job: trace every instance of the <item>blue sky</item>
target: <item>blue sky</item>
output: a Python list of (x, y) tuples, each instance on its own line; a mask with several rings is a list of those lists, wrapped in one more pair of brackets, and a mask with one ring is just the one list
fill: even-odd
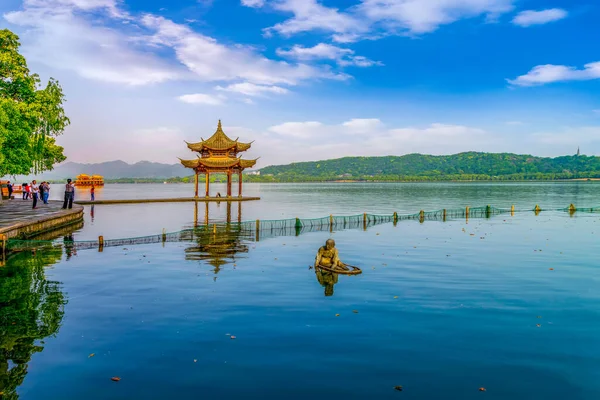
[(574, 153), (579, 145), (585, 154), (600, 154), (600, 17), (600, 4), (592, 0), (192, 0), (160, 1), (122, 0), (2, 0), (0, 25), (18, 33), (31, 68), (45, 78), (52, 76), (62, 83), (68, 98), (67, 111), (73, 123), (59, 140), (71, 161), (94, 162), (111, 160), (177, 162), (176, 157), (191, 157), (182, 140), (195, 141), (212, 135), (219, 117), (228, 135), (256, 143), (248, 156), (261, 156), (258, 167), (272, 164), (355, 155), (400, 155), (410, 153), (449, 154), (464, 151), (506, 151), (551, 156)]

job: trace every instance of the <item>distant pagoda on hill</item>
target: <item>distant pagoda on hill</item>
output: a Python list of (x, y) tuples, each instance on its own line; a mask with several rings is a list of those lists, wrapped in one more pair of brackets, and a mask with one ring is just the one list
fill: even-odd
[(246, 151), (251, 147), (252, 142), (248, 143), (242, 143), (237, 140), (232, 140), (223, 132), (222, 128), (221, 121), (219, 120), (216, 132), (209, 138), (196, 143), (186, 143), (189, 149), (198, 154), (197, 158), (192, 160), (186, 160), (180, 159), (182, 166), (193, 169), (195, 173), (195, 197), (198, 197), (198, 174), (205, 174), (205, 196), (210, 198), (210, 173), (225, 173), (227, 176), (227, 197), (232, 197), (232, 176), (234, 173), (238, 174), (238, 196), (242, 197), (242, 170), (253, 167), (258, 159), (248, 160), (238, 157), (238, 153)]

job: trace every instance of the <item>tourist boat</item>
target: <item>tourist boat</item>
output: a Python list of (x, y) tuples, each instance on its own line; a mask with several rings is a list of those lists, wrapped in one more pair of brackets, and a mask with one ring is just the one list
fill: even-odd
[(98, 175), (94, 175), (90, 176), (85, 174), (81, 174), (76, 177), (75, 185), (78, 186), (102, 186), (104, 185), (104, 181), (103, 176)]

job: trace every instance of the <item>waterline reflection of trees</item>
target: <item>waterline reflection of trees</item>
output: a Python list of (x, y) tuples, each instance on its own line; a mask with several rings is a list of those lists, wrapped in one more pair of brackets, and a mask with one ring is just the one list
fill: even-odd
[(5, 267), (0, 267), (0, 399), (18, 399), (17, 389), (22, 383), (27, 373), (29, 361), (34, 353), (42, 351), (41, 339), (57, 334), (63, 318), (66, 299), (62, 291), (60, 282), (46, 280), (45, 267), (55, 264), (61, 259), (62, 251), (60, 245), (35, 252), (21, 252), (9, 256)]

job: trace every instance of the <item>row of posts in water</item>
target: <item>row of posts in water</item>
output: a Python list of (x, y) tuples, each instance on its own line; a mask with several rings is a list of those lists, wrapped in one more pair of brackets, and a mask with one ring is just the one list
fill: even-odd
[[(8, 239), (6, 235), (0, 235), (0, 247), (3, 260), (6, 252)], [(260, 236), (261, 222), (258, 218), (255, 222), (255, 240), (259, 242)], [(296, 236), (299, 235), (303, 227), (302, 222), (300, 218), (296, 218), (295, 223)], [(330, 214), (328, 224), (330, 232), (332, 232), (335, 225), (334, 216)], [(98, 236), (98, 250), (103, 252), (104, 244), (104, 236)], [(364, 213), (362, 217), (363, 228), (366, 232), (368, 225), (368, 214)], [(424, 222), (426, 218), (424, 209), (418, 213), (418, 219), (420, 223)], [(488, 218), (492, 215), (492, 207), (488, 204), (485, 209), (485, 217)], [(464, 210), (464, 217), (468, 220), (471, 210), (469, 206), (466, 206)], [(574, 204), (570, 204), (568, 211), (572, 216), (577, 210)], [(447, 209), (441, 210), (442, 216), (442, 221), (446, 222), (448, 215)], [(396, 225), (399, 219), (398, 213), (394, 211), (392, 218), (392, 222)], [(162, 241), (164, 244), (167, 240), (167, 234), (165, 229), (163, 229), (162, 236)], [(537, 204), (534, 209), (535, 215), (539, 215), (542, 210)], [(516, 206), (512, 205), (510, 210), (511, 216), (514, 216)], [(217, 225), (213, 223), (213, 234), (217, 234)]]

